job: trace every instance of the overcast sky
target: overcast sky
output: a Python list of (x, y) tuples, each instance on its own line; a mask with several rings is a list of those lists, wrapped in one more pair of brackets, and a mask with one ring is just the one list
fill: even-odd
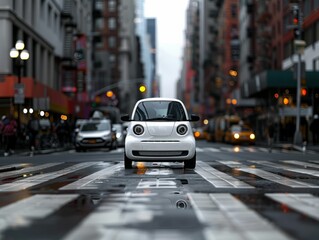
[(161, 83), (161, 97), (176, 97), (176, 83), (180, 75), (182, 64), (182, 50), (184, 46), (184, 35), (186, 20), (186, 11), (189, 0), (144, 0), (145, 4), (144, 9), (146, 18), (156, 18), (157, 24), (157, 73), (160, 77)]

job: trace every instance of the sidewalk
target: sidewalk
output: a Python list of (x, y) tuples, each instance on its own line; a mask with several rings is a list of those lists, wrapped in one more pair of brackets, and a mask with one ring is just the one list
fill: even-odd
[[(29, 148), (28, 146), (20, 146), (22, 145), (17, 146), (14, 150), (14, 153), (10, 154), (9, 153), (9, 157), (11, 155), (30, 156), (44, 154), (48, 154), (56, 152), (68, 150), (73, 149), (73, 145), (71, 144), (69, 144), (63, 147), (50, 148), (44, 149), (37, 149), (32, 153)], [(4, 154), (4, 150), (2, 146), (0, 149), (0, 157), (5, 157)]]

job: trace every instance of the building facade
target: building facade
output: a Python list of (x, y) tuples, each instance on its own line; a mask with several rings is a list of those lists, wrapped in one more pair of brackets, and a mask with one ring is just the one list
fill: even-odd
[[(27, 120), (27, 116), (20, 114), (23, 108), (29, 109), (33, 108), (36, 112), (42, 110), (49, 111), (53, 114), (73, 114), (76, 108), (73, 95), (68, 93), (76, 92), (76, 87), (75, 78), (68, 73), (64, 74), (66, 69), (76, 69), (77, 65), (74, 55), (74, 35), (80, 35), (86, 32), (87, 27), (86, 23), (86, 19), (89, 14), (89, 1), (62, 1), (48, 0), (30, 1), (6, 0), (0, 2), (0, 27), (2, 34), (0, 34), (1, 48), (0, 71), (1, 75), (0, 88), (0, 97), (1, 101), (0, 112), (3, 114), (21, 115), (21, 120), (24, 124)], [(22, 40), (29, 53), (29, 59), (22, 62), (13, 61), (9, 56), (10, 49), (14, 48), (15, 44), (18, 40)], [(22, 86), (23, 90), (20, 92), (17, 86)], [(85, 66), (81, 71), (85, 74)], [(19, 94), (17, 98), (17, 90)]]

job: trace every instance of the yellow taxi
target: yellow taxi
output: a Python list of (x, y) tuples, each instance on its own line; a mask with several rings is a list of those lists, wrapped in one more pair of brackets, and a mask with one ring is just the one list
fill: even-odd
[(255, 134), (251, 128), (247, 126), (243, 125), (233, 125), (226, 131), (225, 136), (225, 142), (233, 144), (243, 144), (241, 143), (255, 144), (256, 137)]

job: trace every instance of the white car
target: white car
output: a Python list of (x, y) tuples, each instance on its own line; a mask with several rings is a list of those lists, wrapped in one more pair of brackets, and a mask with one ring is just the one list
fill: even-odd
[(127, 115), (122, 116), (120, 120), (129, 122), (125, 144), (124, 156), (125, 168), (132, 168), (132, 161), (155, 161), (153, 162), (162, 161), (180, 161), (184, 162), (184, 168), (195, 168), (196, 164), (196, 146), (192, 128), (190, 121), (199, 121), (199, 117), (194, 115), (188, 116), (185, 106), (180, 100), (171, 98), (148, 98), (137, 101), (131, 116)]
[(110, 149), (114, 148), (114, 144), (115, 140), (114, 139), (112, 130), (111, 121), (107, 119), (91, 119), (82, 123), (76, 136), (75, 142), (75, 146), (76, 150), (77, 151), (95, 148), (105, 148), (105, 147)]

